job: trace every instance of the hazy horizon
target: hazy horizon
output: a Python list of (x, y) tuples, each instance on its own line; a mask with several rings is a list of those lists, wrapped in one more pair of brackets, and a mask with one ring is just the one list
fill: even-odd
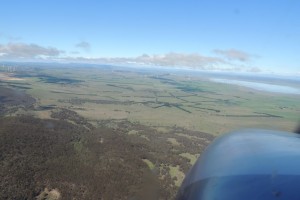
[(28, 1), (13, 0), (2, 3), (0, 41), (0, 61), (41, 62), (66, 62), (121, 65), (183, 67), (212, 71), (253, 72), (299, 75), (299, 57), (296, 53), (300, 51), (299, 41), (300, 37), (299, 11), (300, 5), (299, 1), (253, 1), (249, 2), (233, 1), (228, 2), (218, 1), (199, 1), (193, 0), (183, 1), (157, 1), (143, 2), (134, 0), (125, 2), (116, 0), (99, 2), (94, 0), (84, 1), (46, 1), (40, 2), (32, 0)]

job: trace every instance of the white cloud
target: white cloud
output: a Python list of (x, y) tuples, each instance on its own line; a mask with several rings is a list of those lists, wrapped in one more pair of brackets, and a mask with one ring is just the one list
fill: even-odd
[(91, 47), (91, 46), (88, 42), (84, 41), (81, 42), (75, 45), (75, 47), (81, 49), (85, 51), (89, 51)]
[(260, 68), (256, 67), (252, 67), (250, 68), (246, 71), (251, 72), (257, 73), (262, 71)]
[(224, 62), (221, 58), (204, 56), (199, 54), (194, 54), (174, 53), (166, 53), (168, 54), (160, 55), (154, 55), (150, 56), (146, 54), (143, 55), (132, 59), (132, 61), (134, 61), (138, 63), (140, 62), (146, 64), (154, 65), (169, 66), (179, 66), (183, 67), (200, 68), (204, 68), (218, 64)]
[[(6, 44), (0, 44), (0, 60), (7, 60), (22, 61), (65, 62), (89, 63), (98, 64), (106, 64), (129, 65), (144, 66), (142, 65), (153, 66), (160, 66), (189, 68), (205, 70), (239, 71), (258, 72), (262, 71), (258, 68), (248, 66), (247, 62), (239, 63), (235, 63), (234, 60), (247, 61), (250, 56), (242, 51), (232, 50), (215, 50), (216, 53), (222, 55), (222, 57), (216, 56), (206, 56), (196, 53), (186, 54), (188, 53), (169, 53), (157, 55), (151, 55), (145, 54), (135, 57), (81, 57), (79, 51), (73, 51), (69, 52), (70, 57), (65, 57), (65, 52), (53, 47), (44, 47), (36, 44), (16, 43), (11, 42)], [(86, 49), (90, 49), (90, 44), (86, 42), (77, 43), (77, 48)], [(224, 55), (227, 58), (223, 58)]]
[(156, 55), (150, 55), (144, 54), (140, 56), (136, 57), (113, 57), (109, 58), (101, 57), (96, 58), (76, 57), (66, 57), (61, 59), (65, 61), (76, 62), (101, 63), (106, 64), (129, 64), (127, 63), (138, 65), (160, 66), (179, 67), (184, 67), (202, 69), (213, 69), (218, 65), (225, 62), (221, 58), (213, 57), (203, 56), (199, 54), (194, 54), (172, 53), (166, 53), (168, 54)]
[(140, 56), (136, 57), (98, 57), (94, 58), (82, 57), (62, 57), (60, 61), (69, 62), (85, 63), (102, 64), (131, 65), (146, 66), (177, 67), (198, 69), (205, 70), (228, 71), (234, 71), (257, 72), (261, 72), (261, 69), (256, 67), (252, 67), (245, 64), (235, 64), (231, 62), (224, 60), (223, 58), (217, 57), (204, 56), (199, 54), (170, 53), (166, 53), (168, 54), (152, 55), (144, 54)]
[(249, 60), (249, 59), (253, 56), (245, 52), (239, 50), (233, 49), (225, 50), (215, 49), (214, 52), (215, 53), (223, 56), (230, 60), (236, 60), (244, 62)]
[(50, 57), (55, 57), (60, 55), (63, 51), (57, 49), (52, 47), (43, 47), (36, 44), (16, 43), (9, 43), (5, 44), (0, 44), (0, 58), (9, 59), (33, 59), (41, 57), (45, 58)]

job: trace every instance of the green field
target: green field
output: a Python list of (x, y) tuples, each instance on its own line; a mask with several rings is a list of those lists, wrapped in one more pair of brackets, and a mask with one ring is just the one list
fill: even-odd
[(199, 77), (183, 76), (163, 73), (139, 72), (132, 70), (89, 68), (53, 68), (49, 69), (41, 69), (37, 72), (26, 72), (22, 81), (13, 81), (19, 84), (24, 83), (29, 84), (30, 89), (26, 89), (27, 93), (37, 99), (36, 108), (42, 108), (32, 112), (38, 117), (49, 118), (52, 109), (41, 109), (45, 107), (62, 108), (73, 110), (93, 124), (100, 120), (117, 119), (125, 119), (153, 127), (167, 127), (177, 126), (192, 130), (205, 132), (217, 135), (239, 128), (265, 128), (292, 131), (299, 120), (299, 95), (286, 95), (255, 91), (244, 87), (211, 82), (205, 77)]
[[(161, 198), (171, 199), (175, 197), (177, 189), (183, 179), (184, 175), (215, 136), (234, 130), (242, 128), (260, 128), (293, 131), (299, 122), (300, 103), (300, 95), (291, 95), (258, 91), (240, 86), (211, 82), (206, 75), (191, 75), (161, 71), (141, 70), (108, 66), (99, 67), (87, 66), (66, 67), (62, 66), (32, 68), (20, 66), (14, 73), (1, 72), (0, 80), (1, 98), (11, 100), (2, 102), (0, 112), (3, 118), (18, 116), (30, 116), (43, 120), (59, 120), (78, 127), (92, 134), (88, 136), (79, 133), (76, 140), (68, 143), (72, 150), (72, 154), (82, 166), (85, 171), (91, 165), (95, 173), (102, 173), (101, 163), (104, 158), (110, 165), (128, 167), (130, 162), (126, 164), (123, 160), (132, 159), (134, 167), (143, 166), (143, 170), (155, 177), (161, 192)], [(99, 147), (104, 144), (117, 150), (104, 150)], [(51, 191), (46, 187), (41, 189), (40, 195)], [(129, 184), (133, 195), (139, 190)], [(63, 191), (59, 190), (62, 185), (57, 183), (58, 190), (64, 195)], [(117, 187), (115, 182), (110, 182), (113, 186)], [(124, 156), (120, 155), (124, 152)]]

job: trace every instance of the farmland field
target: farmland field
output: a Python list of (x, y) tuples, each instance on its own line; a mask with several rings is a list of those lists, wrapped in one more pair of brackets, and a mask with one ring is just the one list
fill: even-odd
[[(162, 199), (173, 199), (185, 174), (208, 144), (218, 135), (240, 128), (260, 128), (293, 131), (299, 122), (300, 104), (300, 94), (291, 94), (273, 93), (237, 85), (215, 82), (210, 79), (226, 75), (174, 70), (156, 70), (126, 67), (60, 64), (47, 65), (43, 64), (19, 64), (14, 72), (6, 72), (4, 68), (0, 69), (0, 107), (1, 123), (0, 132), (1, 142), (6, 143), (14, 137), (19, 138), (26, 152), (21, 150), (18, 144), (2, 146), (1, 175), (7, 181), (0, 184), (0, 198), (10, 197), (21, 198), (25, 196), (42, 198), (57, 191), (65, 198), (94, 199), (96, 194), (101, 194), (103, 198), (117, 199), (121, 197), (129, 198), (133, 197), (138, 198), (149, 193), (157, 195)], [(34, 167), (39, 171), (31, 177), (26, 176), (23, 181), (14, 182), (16, 174), (7, 172), (15, 158), (26, 164), (20, 165), (24, 173)], [(299, 81), (259, 79), (255, 80), (266, 84), (285, 85), (299, 89)], [(41, 156), (31, 153), (41, 148)], [(40, 159), (44, 161), (32, 167), (32, 162), (36, 163)], [(44, 148), (41, 144), (31, 145), (40, 142), (46, 143)], [(249, 81), (247, 77), (238, 76), (239, 80), (245, 78)], [(58, 188), (54, 192), (47, 188)], [(17, 152), (13, 158), (10, 152)], [(47, 148), (53, 149), (47, 154)], [(119, 192), (114, 189), (122, 187)], [(14, 124), (23, 128), (15, 128)], [(60, 174), (58, 178), (52, 174)], [(81, 178), (75, 177), (80, 173)], [(31, 138), (39, 138), (38, 141)], [(57, 168), (62, 169), (58, 173)], [(78, 167), (73, 169), (74, 164)]]

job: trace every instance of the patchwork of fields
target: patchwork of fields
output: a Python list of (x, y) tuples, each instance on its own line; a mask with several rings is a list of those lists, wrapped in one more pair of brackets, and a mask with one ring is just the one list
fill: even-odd
[[(185, 174), (214, 137), (229, 131), (241, 128), (262, 128), (293, 131), (299, 122), (300, 104), (300, 95), (279, 94), (253, 90), (245, 87), (212, 82), (206, 73), (196, 75), (177, 72), (156, 71), (108, 66), (86, 66), (29, 67), (19, 66), (17, 70), (11, 73), (1, 71), (0, 82), (0, 114), (4, 121), (7, 117), (16, 118), (20, 124), (20, 116), (28, 116), (42, 120), (57, 120), (65, 122), (69, 126), (76, 126), (85, 131), (77, 134), (77, 138), (68, 140), (67, 144), (72, 146), (71, 155), (76, 157), (76, 162), (87, 164), (81, 169), (86, 170), (88, 166), (99, 166), (94, 171), (101, 174), (102, 164), (116, 166), (130, 166), (137, 167), (136, 171), (144, 176), (149, 176), (152, 184), (157, 185), (157, 190), (161, 198), (173, 198)], [(120, 191), (119, 195), (138, 196), (143, 189), (136, 187), (133, 180), (128, 184), (133, 184), (132, 188), (124, 191)], [(75, 196), (81, 199), (94, 196), (88, 188), (91, 183), (86, 182), (84, 186), (87, 196), (77, 192)], [(64, 196), (64, 190), (71, 188), (57, 181), (50, 184), (53, 190), (56, 186)], [(37, 194), (41, 195), (49, 186), (44, 179), (37, 189)], [(102, 193), (107, 195), (111, 189), (103, 188)], [(111, 187), (117, 187), (117, 182), (111, 181)], [(65, 182), (72, 185), (75, 180), (71, 179)], [(131, 159), (132, 164), (123, 161), (127, 159)], [(148, 170), (149, 174), (145, 174), (143, 170)], [(142, 185), (142, 180), (137, 181)], [(65, 137), (69, 137), (69, 132)]]
[(287, 95), (257, 91), (238, 86), (212, 82), (205, 76), (192, 76), (160, 72), (138, 71), (134, 69), (126, 69), (110, 67), (96, 68), (69, 68), (46, 68), (17, 74), (13, 76), (23, 80), (13, 81), (8, 81), (10, 86), (26, 90), (26, 92), (37, 100), (33, 114), (40, 117), (49, 118), (53, 109), (67, 108), (86, 118), (91, 123), (96, 125), (99, 120), (118, 119), (124, 119), (157, 128), (167, 128), (177, 126), (192, 130), (205, 132), (216, 135), (236, 129), (249, 127), (278, 129), (290, 131), (294, 129), (299, 119), (299, 95)]

